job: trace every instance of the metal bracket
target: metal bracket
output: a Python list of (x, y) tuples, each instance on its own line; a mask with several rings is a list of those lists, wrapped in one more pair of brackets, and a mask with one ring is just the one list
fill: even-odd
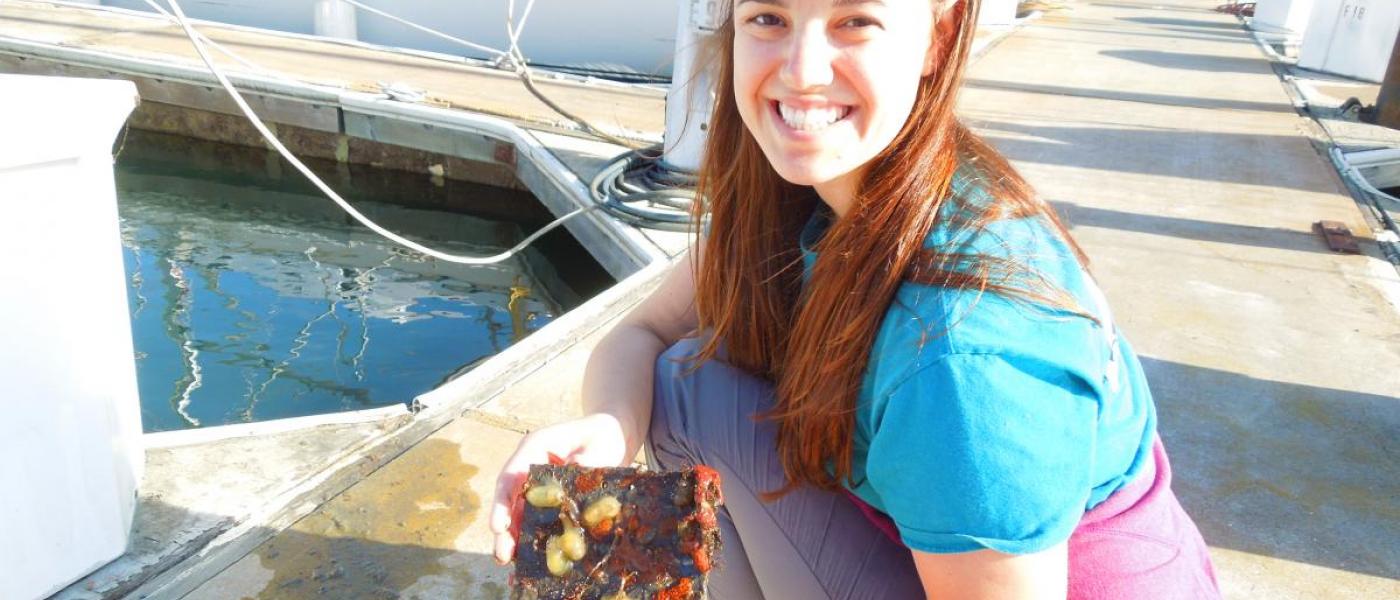
[(1329, 248), (1336, 252), (1359, 254), (1360, 250), (1357, 240), (1347, 226), (1338, 221), (1331, 221), (1325, 220), (1314, 223), (1313, 227), (1315, 231), (1322, 235)]

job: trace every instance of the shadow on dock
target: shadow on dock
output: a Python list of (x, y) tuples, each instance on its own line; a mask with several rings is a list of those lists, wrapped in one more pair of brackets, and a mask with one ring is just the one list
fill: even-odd
[[(1296, 134), (1266, 134), (1157, 128), (1142, 123), (1131, 125), (1105, 122), (1103, 127), (1088, 126), (1034, 125), (985, 118), (990, 112), (981, 110), (978, 117), (966, 121), (1003, 152), (1021, 162), (1055, 165), (1081, 170), (1102, 170), (1175, 178), (1195, 186), (1214, 181), (1260, 188), (1282, 188), (1321, 194), (1336, 194), (1342, 189), (1339, 179), (1316, 177), (1314, 172), (1290, 169), (1293, 160), (1321, 162), (1308, 140)], [(1267, 163), (1258, 160), (1265, 152), (1274, 155), (1277, 162)], [(1125, 115), (1106, 113), (1102, 117), (1108, 121), (1116, 121)], [(1155, 156), (1161, 160), (1143, 160)]]
[(1265, 58), (1212, 56), (1155, 50), (1129, 49), (1112, 49), (1099, 52), (1105, 56), (1131, 61), (1158, 68), (1245, 74), (1258, 74), (1271, 71), (1270, 62)]
[[(1118, 17), (1117, 20), (1147, 25), (1160, 26), (1193, 28), (1198, 29), (1240, 31), (1241, 27), (1238, 23), (1226, 21), (1211, 21), (1165, 17)], [(1139, 4), (1138, 8), (1143, 7)]]
[(1069, 202), (1051, 202), (1064, 217), (1071, 228), (1082, 226), (1108, 228), (1152, 235), (1162, 235), (1194, 240), (1226, 244), (1236, 244), (1291, 251), (1333, 254), (1315, 233), (1309, 231), (1217, 222), (1187, 218), (1130, 212), (1085, 206)]
[(1064, 86), (978, 79), (967, 79), (964, 87), (1044, 95), (1061, 96), (1118, 101), (1162, 106), (1286, 113), (1291, 114), (1297, 112), (1289, 105), (1281, 103), (1191, 96), (1081, 88)]
[(1400, 508), (1394, 501), (1400, 494), (1400, 443), (1394, 435), (1400, 428), (1395, 397), (1255, 378), (1248, 375), (1144, 357), (1142, 361), (1159, 409), (1160, 430), (1176, 466), (1175, 488), (1209, 545), (1341, 570), (1393, 579), (1400, 578), (1400, 555), (1382, 550), (1400, 539)]

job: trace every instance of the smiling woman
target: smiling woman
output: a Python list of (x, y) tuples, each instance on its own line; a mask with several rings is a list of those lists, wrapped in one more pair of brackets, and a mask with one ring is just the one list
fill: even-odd
[(586, 371), (583, 396), (587, 416), (527, 435), (501, 474), (493, 520), (499, 560), (511, 558), (509, 503), (527, 467), (553, 454), (595, 467), (625, 463), (644, 444), (652, 466), (667, 470), (708, 463), (720, 473), (727, 505), (718, 514), (724, 550), (710, 588), (721, 598), (1211, 598), (1219, 596), (1204, 542), (1170, 490), (1170, 466), (1156, 434), (1155, 407), (1137, 356), (1118, 332), (1082, 252), (1051, 209), (998, 153), (959, 123), (952, 110), (972, 43), (979, 0), (736, 0), (712, 42), (717, 96), (699, 181), (709, 218), (693, 249), (658, 290), (599, 343)]
[(922, 76), (932, 72), (935, 46), (931, 42), (933, 14), (928, 10), (909, 11), (877, 0), (836, 2), (819, 10), (808, 10), (805, 4), (745, 0), (738, 3), (733, 13), (733, 80), (735, 108), (777, 174), (792, 184), (812, 186), (841, 214), (849, 204), (861, 165), (886, 148), (902, 129), (914, 103)]

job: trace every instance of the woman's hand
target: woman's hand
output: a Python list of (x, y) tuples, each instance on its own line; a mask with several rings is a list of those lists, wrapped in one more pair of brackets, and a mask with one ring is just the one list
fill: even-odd
[(604, 413), (597, 413), (552, 425), (526, 435), (520, 442), (515, 452), (506, 462), (498, 477), (490, 521), (490, 530), (495, 534), (494, 553), (496, 560), (503, 565), (512, 560), (522, 512), (521, 493), (531, 465), (549, 463), (551, 456), (587, 467), (613, 467), (625, 465), (631, 457), (628, 453), (628, 442), (622, 426), (617, 417)]
[(666, 348), (699, 325), (694, 303), (693, 262), (688, 254), (681, 256), (657, 289), (626, 315), (594, 348), (585, 371), (581, 397), (586, 416), (546, 427), (525, 436), (499, 474), (489, 526), (495, 535), (494, 554), (499, 563), (507, 564), (513, 557), (523, 506), (520, 494), (530, 465), (549, 463), (551, 456), (588, 467), (621, 467), (635, 456), (643, 443), (650, 418), (655, 360)]

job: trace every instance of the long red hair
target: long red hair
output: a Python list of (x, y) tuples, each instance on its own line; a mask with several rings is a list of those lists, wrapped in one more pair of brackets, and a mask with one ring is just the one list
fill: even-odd
[[(819, 245), (819, 257), (804, 288), (798, 234), (819, 201), (811, 188), (790, 184), (777, 174), (740, 118), (734, 96), (732, 64), (735, 30), (732, 15), (712, 37), (710, 51), (716, 98), (698, 188), (705, 201), (696, 213), (697, 229), (706, 208), (709, 213), (705, 249), (695, 266), (697, 312), (706, 340), (694, 361), (709, 360), (723, 347), (728, 363), (775, 382), (776, 407), (763, 417), (776, 421), (778, 451), (789, 482), (776, 496), (802, 483), (832, 490), (851, 475), (855, 405), (876, 333), (898, 287), (905, 281), (997, 293), (1052, 306), (1073, 305), (1063, 294), (1043, 285), (1017, 285), (1018, 265), (1003, 259), (948, 253), (922, 247), (933, 227), (980, 229), (993, 220), (1041, 215), (1067, 240), (1083, 264), (1087, 262), (1056, 216), (1000, 154), (958, 122), (952, 110), (971, 49), (980, 0), (961, 0), (943, 15), (935, 28), (935, 72), (922, 78), (910, 117), (890, 145), (867, 164), (850, 210), (829, 227)], [(952, 177), (960, 165), (970, 169), (995, 201), (973, 209), (955, 223), (941, 223), (940, 208), (949, 200)]]

